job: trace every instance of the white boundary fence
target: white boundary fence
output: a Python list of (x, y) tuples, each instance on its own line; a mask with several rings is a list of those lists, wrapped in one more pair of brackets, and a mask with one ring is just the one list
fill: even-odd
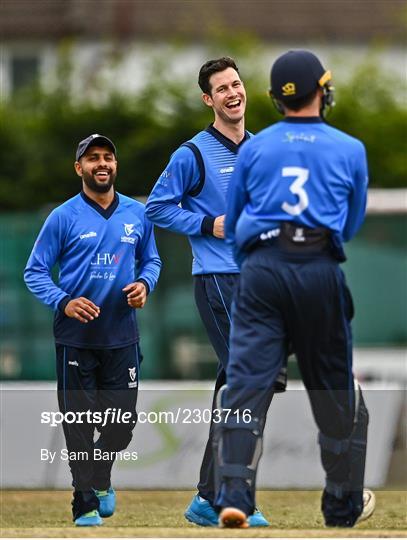
[[(61, 452), (65, 445), (61, 426), (55, 427), (40, 422), (42, 411), (58, 411), (55, 383), (3, 383), (1, 387), (1, 488), (70, 488), (69, 464), (62, 459)], [(137, 453), (137, 459), (119, 460), (114, 466), (113, 483), (117, 488), (168, 488), (175, 489), (195, 487), (208, 430), (207, 423), (181, 422), (187, 416), (182, 415), (177, 423), (160, 422), (139, 424), (135, 427), (133, 440), (127, 451)], [(318, 488), (323, 485), (324, 475), (320, 464), (316, 430), (306, 394), (301, 383), (290, 383), (288, 392), (273, 399), (265, 430), (264, 449), (258, 476), (258, 487), (263, 488)], [(386, 480), (395, 436), (402, 409), (406, 376), (406, 351), (402, 349), (390, 351), (355, 351), (355, 371), (361, 380), (370, 417), (366, 478), (366, 484), (372, 487), (384, 486)], [(202, 410), (210, 408), (212, 384), (193, 382), (146, 381), (141, 383), (138, 405), (138, 411), (166, 411)], [(41, 449), (57, 452), (53, 464), (41, 460)], [(379, 375), (382, 380), (374, 383), (363, 383), (363, 378)]]

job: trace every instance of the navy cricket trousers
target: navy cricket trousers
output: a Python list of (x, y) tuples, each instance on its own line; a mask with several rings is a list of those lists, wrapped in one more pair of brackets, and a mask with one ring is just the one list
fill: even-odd
[[(73, 505), (73, 519), (99, 507), (99, 502), (93, 490), (107, 490), (110, 486), (111, 471), (114, 461), (114, 453), (125, 449), (131, 441), (133, 430), (137, 420), (136, 407), (138, 387), (140, 355), (138, 342), (127, 347), (115, 349), (83, 349), (57, 344), (56, 348), (57, 364), (58, 398), (60, 411), (64, 414), (68, 412), (77, 414), (77, 421), (62, 422), (68, 452), (73, 459), (68, 460), (73, 480), (74, 494)], [(105, 426), (94, 417), (89, 422), (85, 416), (79, 417), (78, 413), (90, 411), (92, 413), (103, 414), (108, 408), (125, 413), (130, 413), (127, 423), (108, 416)], [(101, 434), (94, 443), (95, 429)]]
[[(239, 274), (207, 274), (194, 276), (195, 292), (195, 299), (197, 307), (211, 343), (218, 358), (217, 374), (212, 405), (212, 410), (216, 407), (218, 390), (226, 384), (226, 373), (229, 357), (229, 340), (230, 336), (232, 303), (239, 280)], [(215, 498), (215, 465), (213, 451), (214, 426), (211, 422), (209, 434), (200, 471), (200, 479), (197, 487), (199, 494), (213, 505)], [(283, 359), (282, 367), (279, 371), (274, 387), (276, 392), (284, 392), (286, 385), (286, 369), (287, 355)]]
[[(229, 339), (231, 319), (231, 307), (233, 295), (239, 278), (239, 274), (208, 274), (194, 276), (195, 296), (196, 304), (210, 341), (218, 358), (217, 374), (212, 405), (212, 409), (216, 408), (216, 400), (219, 389), (226, 383), (226, 370), (229, 354)], [(197, 487), (200, 495), (213, 504), (215, 495), (214, 460), (212, 448), (213, 442), (213, 424), (211, 424), (207, 443), (200, 471), (200, 479)]]
[[(322, 505), (326, 521), (338, 519), (353, 524), (363, 508), (362, 498), (367, 434), (367, 413), (362, 400), (363, 414), (359, 430), (355, 432), (355, 393), (352, 369), (352, 339), (350, 321), (353, 315), (352, 299), (343, 274), (336, 260), (324, 253), (308, 254), (287, 253), (268, 245), (256, 248), (244, 262), (232, 312), (232, 328), (230, 342), (230, 356), (227, 371), (228, 386), (222, 398), (223, 407), (242, 410), (250, 409), (254, 419), (259, 422), (259, 430), (224, 428), (222, 463), (253, 467), (253, 456), (257, 455), (273, 385), (285, 358), (287, 339), (293, 344), (302, 378), (310, 399), (313, 415), (320, 432), (321, 458), (326, 474), (326, 489), (345, 499), (344, 505)], [(224, 477), (216, 503), (217, 507), (234, 506), (240, 508), (247, 514), (251, 514), (255, 505), (254, 494), (243, 477)]]

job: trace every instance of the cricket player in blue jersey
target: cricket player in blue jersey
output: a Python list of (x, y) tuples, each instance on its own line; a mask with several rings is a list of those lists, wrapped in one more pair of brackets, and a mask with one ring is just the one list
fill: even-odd
[[(61, 413), (71, 412), (78, 415), (78, 421), (63, 424), (74, 488), (72, 507), (74, 520), (77, 526), (93, 526), (102, 524), (102, 517), (110, 517), (115, 509), (115, 493), (111, 485), (111, 470), (117, 453), (129, 445), (137, 418), (136, 409), (140, 361), (139, 338), (135, 308), (144, 308), (148, 295), (155, 288), (160, 272), (161, 262), (157, 252), (152, 225), (147, 218), (142, 204), (115, 191), (114, 186), (117, 173), (117, 151), (112, 141), (105, 136), (94, 134), (79, 143), (76, 153), (75, 170), (82, 179), (82, 191), (51, 212), (40, 232), (25, 269), (24, 278), (28, 288), (40, 300), (55, 311), (54, 328), (57, 361), (58, 399)], [(110, 421), (99, 423), (79, 416), (86, 411), (97, 413)], [(52, 280), (51, 271), (55, 264), (59, 264), (59, 278), (57, 284)], [(101, 434), (94, 444), (95, 426)]]
[[(209, 338), (218, 357), (218, 368), (215, 389), (215, 400), (217, 392), (226, 382), (225, 373), (229, 352), (229, 337), (232, 297), (239, 275), (239, 269), (234, 260), (232, 249), (224, 241), (224, 222), (226, 207), (226, 195), (238, 152), (251, 136), (245, 129), (246, 92), (234, 60), (229, 57), (222, 57), (205, 63), (200, 69), (198, 83), (202, 91), (203, 102), (214, 111), (214, 121), (209, 127), (195, 135), (191, 140), (183, 144), (173, 153), (167, 166), (155, 185), (146, 204), (147, 215), (152, 222), (159, 226), (188, 236), (193, 252), (192, 273), (194, 277), (195, 298), (197, 307)], [(218, 514), (213, 507), (215, 493), (212, 445), (213, 426), (212, 424), (201, 467), (198, 492), (185, 512), (185, 518), (200, 526), (218, 526)], [(249, 518), (252, 526), (267, 526), (268, 522), (257, 509)], [(285, 366), (278, 382), (285, 388)]]
[(246, 412), (246, 416), (225, 415), (219, 429), (217, 446), (220, 484), (215, 506), (220, 510), (220, 526), (245, 528), (250, 525), (247, 519), (255, 507), (254, 485), (261, 449), (264, 424), (275, 381), (285, 357), (287, 340), (293, 344), (302, 378), (310, 399), (313, 415), (319, 430), (318, 438), (326, 480), (322, 498), (322, 511), (327, 526), (350, 527), (372, 515), (375, 505), (374, 493), (364, 489), (364, 477), (368, 416), (361, 390), (352, 373), (352, 338), (350, 321), (353, 315), (352, 298), (339, 265), (345, 258), (342, 243), (351, 240), (364, 220), (368, 179), (365, 149), (360, 141), (326, 124), (323, 119), (324, 108), (333, 102), (331, 75), (312, 52), (297, 50), (288, 52), (277, 59), (271, 70), (271, 95), (284, 119), (262, 131), (246, 143), (239, 154), (229, 190), (226, 217), (226, 239), (241, 267), (241, 276), (233, 305), (229, 363), (227, 369), (227, 387), (219, 392), (220, 404), (227, 410)]

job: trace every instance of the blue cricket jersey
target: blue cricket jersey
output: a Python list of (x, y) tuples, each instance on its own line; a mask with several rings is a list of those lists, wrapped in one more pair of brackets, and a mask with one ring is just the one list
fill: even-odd
[(340, 243), (351, 239), (360, 227), (364, 219), (366, 204), (368, 177), (365, 148), (360, 141), (326, 124), (319, 118), (290, 117), (263, 130), (244, 145), (239, 155), (229, 189), (226, 222), (225, 226), (227, 242), (233, 249), (236, 260), (240, 263), (244, 259), (247, 248), (262, 234), (279, 227), (280, 222), (286, 221), (307, 227), (324, 227), (332, 231), (335, 241)]
[[(136, 310), (128, 305), (126, 295), (122, 290), (127, 285), (137, 280), (143, 281), (147, 286), (148, 292), (153, 290), (158, 280), (161, 264), (154, 238), (153, 226), (145, 216), (144, 205), (130, 198), (117, 193), (112, 204), (105, 210), (82, 192), (53, 210), (42, 227), (25, 269), (24, 278), (28, 288), (38, 299), (55, 310), (54, 331), (56, 343), (81, 348), (114, 348), (125, 347), (138, 341)], [(63, 311), (67, 301), (81, 296), (85, 297), (101, 308), (99, 317), (86, 323), (67, 317)], [(58, 285), (52, 280), (51, 271), (55, 264), (59, 265)]]
[[(188, 235), (193, 254), (192, 275), (219, 273), (238, 273), (239, 269), (234, 260), (231, 247), (227, 245), (224, 239), (217, 238), (212, 235), (213, 219), (226, 213), (226, 195), (240, 146), (251, 136), (247, 131), (243, 140), (239, 145), (224, 136), (211, 125), (205, 130), (200, 132), (190, 140), (198, 149), (203, 159), (205, 178), (202, 188), (195, 189), (199, 183), (201, 172), (196, 158), (192, 150), (186, 146), (181, 146), (173, 153), (167, 166), (156, 183), (147, 201), (146, 212), (149, 219), (157, 225), (175, 232)], [(207, 222), (210, 227), (204, 227)]]

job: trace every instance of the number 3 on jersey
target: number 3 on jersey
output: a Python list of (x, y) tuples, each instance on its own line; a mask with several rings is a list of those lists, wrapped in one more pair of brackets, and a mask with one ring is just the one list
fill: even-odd
[(290, 191), (297, 196), (299, 200), (297, 204), (293, 205), (286, 202), (282, 203), (282, 209), (289, 214), (293, 216), (298, 216), (309, 206), (309, 198), (303, 186), (309, 177), (309, 169), (298, 167), (284, 167), (282, 170), (282, 177), (295, 177), (295, 179), (289, 187)]

